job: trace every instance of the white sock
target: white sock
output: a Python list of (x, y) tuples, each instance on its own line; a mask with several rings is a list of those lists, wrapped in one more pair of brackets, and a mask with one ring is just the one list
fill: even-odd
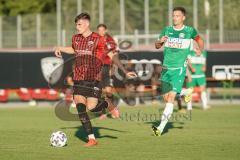
[(87, 138), (91, 139), (95, 139), (95, 138), (94, 134), (91, 134), (87, 136), (89, 137)]
[(189, 101), (187, 104), (187, 110), (192, 110), (192, 101)]
[(204, 90), (201, 94), (201, 97), (203, 108), (206, 108), (207, 106), (207, 95), (205, 91)]
[(166, 125), (173, 112), (173, 103), (166, 103), (166, 106), (163, 112), (163, 114), (161, 118), (161, 122), (159, 126), (157, 127), (160, 131), (162, 133), (164, 129), (164, 128)]

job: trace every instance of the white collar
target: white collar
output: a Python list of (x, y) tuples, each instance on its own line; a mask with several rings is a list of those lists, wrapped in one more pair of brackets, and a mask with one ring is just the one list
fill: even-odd
[(177, 31), (178, 31), (182, 30), (185, 26), (184, 24), (180, 29), (176, 29), (173, 25), (173, 29)]

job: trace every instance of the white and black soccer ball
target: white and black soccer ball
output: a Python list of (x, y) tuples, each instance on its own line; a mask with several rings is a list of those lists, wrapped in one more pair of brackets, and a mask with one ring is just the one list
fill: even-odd
[(58, 132), (53, 132), (51, 135), (50, 140), (50, 144), (55, 147), (62, 147), (66, 145), (67, 143), (67, 137), (65, 133), (61, 131), (56, 131)]

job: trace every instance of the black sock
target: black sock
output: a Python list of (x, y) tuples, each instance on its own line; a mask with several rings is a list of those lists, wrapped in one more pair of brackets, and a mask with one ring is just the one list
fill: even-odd
[(78, 102), (77, 107), (79, 118), (81, 122), (83, 127), (88, 135), (91, 134), (93, 134), (93, 131), (91, 123), (88, 115), (86, 111), (86, 105), (81, 103), (79, 103)]
[(181, 110), (182, 108), (181, 97), (178, 93), (176, 97), (178, 105), (178, 109)]
[(103, 101), (99, 101), (96, 107), (89, 111), (93, 112), (104, 113), (104, 110), (108, 107), (108, 103), (104, 100)]

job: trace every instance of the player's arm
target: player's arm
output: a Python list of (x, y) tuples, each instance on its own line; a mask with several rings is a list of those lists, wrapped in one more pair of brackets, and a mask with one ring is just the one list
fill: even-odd
[(206, 72), (207, 68), (207, 62), (206, 64), (207, 56), (207, 52), (205, 51), (203, 51), (203, 55), (205, 55), (205, 59), (206, 57), (204, 65), (202, 67), (202, 71), (205, 72)]
[(197, 43), (200, 50), (203, 51), (204, 49), (204, 43), (203, 39), (199, 36), (201, 35), (197, 35), (194, 39)]
[(203, 65), (202, 67), (202, 71), (205, 72), (206, 72), (206, 65)]
[(190, 72), (188, 68), (186, 71), (187, 79), (188, 82), (192, 82), (192, 77)]
[(74, 45), (73, 45), (75, 41), (75, 36), (72, 36), (72, 46), (70, 47), (71, 46), (67, 47), (55, 47), (55, 55), (60, 58), (62, 57), (62, 52), (69, 54), (75, 54)]
[(130, 72), (125, 69), (121, 62), (120, 62), (118, 53), (114, 52), (116, 53), (110, 52), (109, 51), (108, 55), (111, 59), (113, 63), (117, 65), (119, 68), (120, 69), (125, 73), (123, 74), (125, 74), (130, 78), (136, 78), (137, 76), (135, 72)]
[(161, 33), (158, 39), (155, 43), (155, 47), (156, 49), (160, 49), (164, 44), (166, 42), (168, 38), (165, 34), (165, 28), (164, 28)]
[(63, 52), (69, 54), (74, 54), (75, 52), (73, 48), (71, 47), (56, 47), (55, 50), (55, 55), (60, 58), (62, 57), (62, 53), (60, 52)]
[(117, 53), (109, 52), (108, 55), (114, 64), (116, 64), (126, 75), (128, 71), (126, 70), (122, 64), (119, 59), (119, 55)]
[(158, 49), (162, 47), (167, 40), (169, 38), (167, 36), (163, 36), (162, 38), (161, 36), (161, 39), (156, 41), (155, 44), (155, 48)]
[(200, 35), (198, 33), (196, 29), (194, 28), (193, 27), (192, 34), (192, 38), (195, 42), (196, 41), (197, 44), (199, 49), (200, 49), (201, 53), (204, 49), (204, 42)]
[(127, 76), (127, 77), (132, 78), (138, 77), (137, 76), (135, 72), (128, 72), (124, 67), (120, 61), (119, 59), (118, 52), (116, 52), (117, 45), (113, 39), (110, 35), (108, 35), (107, 42), (105, 45), (107, 45), (104, 47), (106, 47), (108, 51), (107, 54), (109, 56), (113, 63), (117, 65)]
[(190, 60), (191, 59), (187, 59), (187, 63), (188, 67), (191, 71), (193, 73), (196, 71), (195, 68), (193, 68), (192, 64)]

